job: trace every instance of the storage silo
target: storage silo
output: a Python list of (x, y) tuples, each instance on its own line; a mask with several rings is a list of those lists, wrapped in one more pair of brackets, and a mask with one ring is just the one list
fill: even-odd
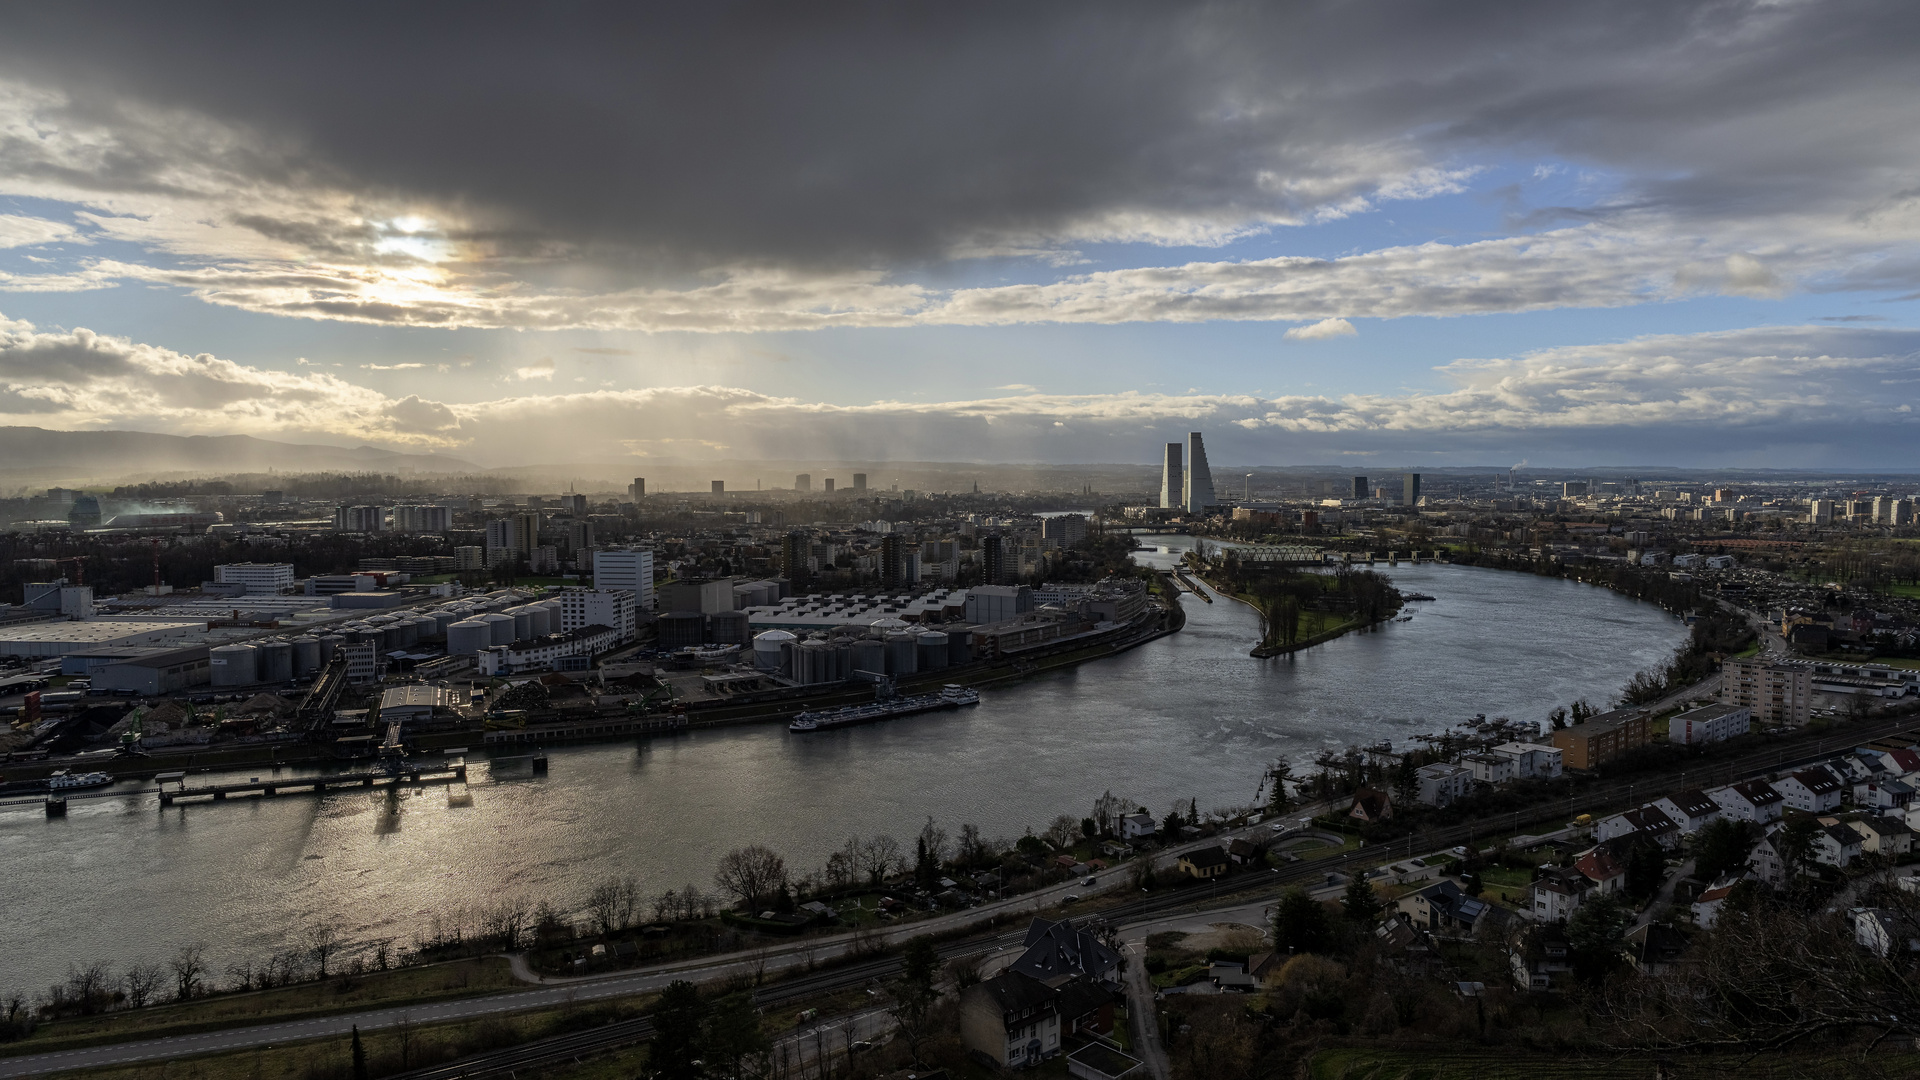
[(242, 644), (231, 644), (212, 648), (209, 653), (211, 684), (218, 687), (248, 686), (257, 683), (256, 651), (253, 646)]
[(387, 624), (385, 629), (390, 632), (395, 643), (393, 648), (406, 648), (412, 646), (417, 640), (417, 628), (412, 622), (410, 618), (397, 618), (394, 622)]
[(967, 628), (958, 628), (947, 631), (949, 642), (949, 651), (948, 660), (949, 666), (961, 666), (972, 662), (972, 630)]
[(862, 637), (852, 642), (850, 648), (850, 664), (852, 671), (886, 674), (886, 653), (884, 641), (874, 637)]
[(920, 671), (927, 672), (944, 670), (948, 665), (950, 643), (947, 635), (941, 632), (928, 630), (917, 634), (917, 663)]
[(378, 614), (367, 618), (363, 621), (366, 625), (383, 627), (394, 623), (398, 621), (396, 616), (388, 614)]
[(746, 644), (750, 639), (751, 631), (748, 612), (736, 610), (716, 613), (709, 616), (709, 632), (710, 640), (719, 644)]
[(492, 644), (492, 625), (479, 617), (456, 622), (450, 625), (447, 632), (447, 651), (449, 655), (476, 655), (483, 648)]
[(753, 638), (753, 658), (756, 669), (765, 672), (779, 672), (783, 665), (783, 645), (798, 640), (792, 633), (782, 630), (767, 630)]
[(416, 615), (406, 621), (415, 629), (414, 637), (415, 643), (427, 641), (441, 636), (442, 631), (435, 619), (427, 615)]
[(916, 644), (914, 636), (905, 630), (894, 630), (886, 635), (885, 640), (887, 673), (893, 675), (903, 675), (914, 674), (918, 671)]
[(294, 678), (304, 678), (313, 674), (323, 666), (322, 658), (322, 648), (320, 640), (307, 634), (292, 638)]
[(515, 641), (524, 641), (530, 639), (533, 635), (533, 617), (530, 611), (525, 605), (505, 609), (500, 613), (513, 619)]
[(478, 617), (491, 627), (491, 645), (511, 645), (515, 642), (516, 624), (512, 616), (502, 612), (492, 612)]
[(670, 612), (660, 617), (656, 623), (659, 644), (662, 648), (671, 649), (700, 645), (706, 641), (706, 617), (699, 612)]
[(326, 634), (319, 637), (320, 654), (322, 666), (330, 664), (340, 648), (346, 643), (344, 638), (337, 634)]
[(256, 648), (256, 674), (260, 682), (278, 684), (292, 681), (294, 668), (293, 647), (290, 641), (275, 639), (260, 643)]
[(528, 605), (523, 609), (530, 618), (530, 636), (537, 638), (546, 636), (557, 631), (557, 621), (550, 610), (543, 604)]

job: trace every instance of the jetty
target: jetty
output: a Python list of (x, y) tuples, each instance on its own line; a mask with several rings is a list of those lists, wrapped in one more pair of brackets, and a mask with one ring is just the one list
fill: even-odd
[(405, 765), (396, 769), (376, 769), (346, 773), (295, 777), (252, 778), (243, 782), (187, 787), (182, 777), (171, 791), (162, 781), (158, 793), (162, 807), (190, 801), (218, 802), (238, 797), (270, 798), (293, 793), (323, 794), (334, 790), (355, 788), (370, 789), (466, 783), (468, 767), (463, 759), (433, 766)]

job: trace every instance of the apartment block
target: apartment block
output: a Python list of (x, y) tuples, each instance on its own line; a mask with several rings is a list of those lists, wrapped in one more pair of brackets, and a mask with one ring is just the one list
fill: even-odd
[(1578, 770), (1589, 770), (1648, 743), (1652, 737), (1649, 714), (1644, 709), (1621, 709), (1600, 714), (1582, 723), (1553, 732), (1553, 745), (1563, 752), (1565, 767)]
[(1752, 720), (1763, 727), (1780, 726), (1803, 726), (1811, 720), (1813, 670), (1811, 665), (1792, 662), (1770, 661), (1758, 658), (1728, 659), (1723, 663), (1720, 696), (1720, 703), (1750, 709)]

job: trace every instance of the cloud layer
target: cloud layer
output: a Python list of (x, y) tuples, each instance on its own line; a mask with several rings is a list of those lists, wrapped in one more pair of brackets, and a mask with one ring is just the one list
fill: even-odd
[[(904, 12), (764, 6), (470, 10), (454, 24), (430, 8), (380, 9), (377, 35), (362, 20), (285, 5), (246, 20), (140, 4), (10, 10), (0, 39), (0, 192), (75, 206), (72, 220), (0, 216), (0, 245), (123, 242), (146, 255), (72, 253), (70, 265), (0, 276), (0, 290), (50, 291), (155, 282), (246, 311), (395, 325), (733, 332), (851, 326), (1254, 319), (1297, 321), (1620, 306), (1701, 292), (1773, 297), (1796, 289), (1920, 288), (1920, 66), (1911, 62), (1920, 9), (1901, 3), (1648, 2), (1593, 6), (1432, 6), (1053, 4)], [(1546, 158), (1593, 178), (1572, 206), (1513, 205), (1508, 235), (1386, 248), (1339, 258), (1155, 258), (1155, 247), (1232, 247), (1250, 237), (1464, 191), (1492, 164)], [(1010, 284), (953, 285), (982, 258), (1021, 266)], [(1077, 271), (1092, 248), (1118, 267)]]
[(1791, 451), (1805, 464), (1861, 465), (1911, 455), (1920, 441), (1914, 407), (1920, 396), (1920, 331), (1842, 326), (1771, 328), (1552, 349), (1517, 357), (1459, 360), (1440, 369), (1452, 389), (1430, 394), (1358, 394), (1341, 397), (1167, 394), (1048, 395), (1029, 392), (964, 401), (835, 405), (716, 385), (520, 396), (468, 404), (391, 397), (327, 374), (279, 374), (205, 355), (189, 356), (83, 330), (49, 333), (18, 322), (0, 322), (0, 422), (64, 428), (132, 428), (187, 433), (232, 433), (445, 450), (490, 466), (590, 460), (698, 457), (1120, 462), (1150, 460), (1157, 445), (1187, 430), (1207, 430), (1218, 460), (1268, 464), (1374, 455), (1444, 464), (1532, 454), (1536, 461), (1680, 461), (1753, 463), (1764, 455)]

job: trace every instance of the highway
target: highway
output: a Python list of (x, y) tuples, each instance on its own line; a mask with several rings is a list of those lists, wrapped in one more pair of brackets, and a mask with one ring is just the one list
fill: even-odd
[[(547, 978), (537, 986), (466, 999), (40, 1054), (0, 1057), (0, 1079), (163, 1060), (345, 1035), (356, 1025), (364, 1030), (443, 1023), (630, 996), (657, 990), (677, 978), (703, 983), (738, 975), (754, 982), (798, 970), (798, 976), (762, 985), (754, 997), (764, 1007), (887, 979), (899, 967), (897, 957), (879, 956), (820, 971), (806, 971), (807, 966), (841, 959), (861, 944), (852, 934), (779, 947), (602, 976)], [(1829, 756), (1846, 748), (1911, 729), (1916, 721), (1910, 716), (1857, 726), (1843, 734), (1756, 751), (1722, 763), (1659, 776), (1640, 776), (1585, 791), (1576, 800), (1558, 801), (1428, 832), (1418, 853), (1412, 837), (1211, 883), (1152, 893), (1085, 916), (1122, 927), (1179, 912), (1228, 912), (1277, 893), (1284, 885), (1336, 874), (1355, 865), (1381, 864), (1517, 831), (1539, 822), (1564, 822), (1575, 812), (1600, 814), (1628, 807), (1671, 790), (1717, 785)], [(991, 919), (1047, 910), (1057, 915), (1060, 901), (1069, 891), (1084, 896), (1130, 888), (1129, 866), (1103, 872), (1097, 886), (1074, 880), (1033, 893), (902, 926), (868, 940), (867, 945), (896, 944), (923, 934), (952, 935), (940, 950), (948, 957), (1005, 947), (1022, 939), (1024, 928), (965, 937), (965, 931)], [(543, 1040), (412, 1075), (426, 1078), (507, 1075), (511, 1070), (645, 1041), (652, 1031), (645, 1017)], [(1194, 846), (1222, 842), (1220, 836), (1155, 853), (1156, 863)]]

